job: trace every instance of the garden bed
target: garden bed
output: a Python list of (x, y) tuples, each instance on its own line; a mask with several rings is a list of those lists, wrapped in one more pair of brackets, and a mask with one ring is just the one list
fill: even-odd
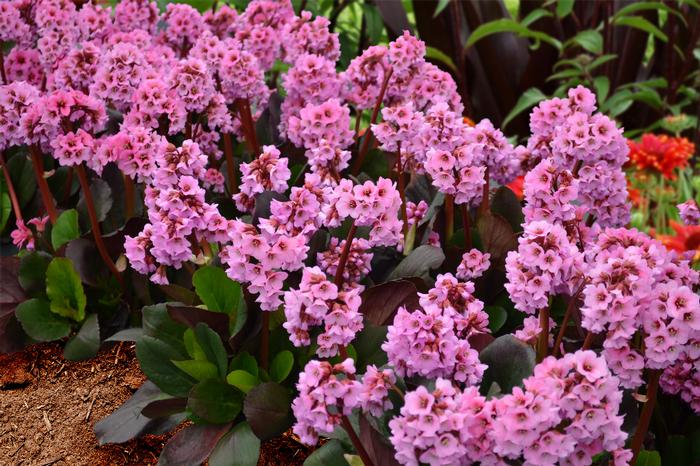
[[(21, 352), (0, 355), (0, 456), (2, 465), (15, 465), (26, 464), (46, 466), (51, 465), (137, 465), (156, 464), (164, 444), (175, 432), (164, 435), (149, 435), (124, 443), (99, 446), (93, 430), (94, 424), (120, 407), (146, 379), (140, 369), (131, 344), (116, 345), (101, 351), (95, 359), (77, 362), (65, 360), (62, 355), (63, 344), (56, 342), (33, 345)], [(286, 435), (263, 444), (258, 465), (301, 465), (311, 450), (300, 444), (292, 436)]]

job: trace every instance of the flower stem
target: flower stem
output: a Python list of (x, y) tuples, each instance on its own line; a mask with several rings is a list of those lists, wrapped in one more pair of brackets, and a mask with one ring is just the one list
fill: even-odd
[(341, 423), (343, 427), (346, 431), (351, 441), (362, 461), (365, 466), (372, 466), (374, 465), (369, 455), (362, 444), (362, 443), (349, 420), (346, 416), (341, 416)]
[(480, 214), (483, 216), (488, 214), (490, 206), (489, 207), (490, 198), (489, 200), (490, 188), (490, 178), (488, 165), (485, 170), (484, 177), (485, 181), (483, 187), (482, 202), (480, 206)]
[(125, 202), (125, 219), (127, 220), (134, 216), (135, 196), (135, 188), (134, 183), (131, 177), (127, 175), (123, 175), (124, 188)]
[(581, 350), (586, 350), (591, 348), (595, 335), (592, 331), (588, 331), (588, 332), (584, 340)]
[(351, 224), (347, 235), (345, 244), (338, 263), (336, 274), (334, 280), (335, 285), (340, 289), (343, 281), (343, 276), (344, 270), (346, 265), (353, 240), (355, 234), (357, 229), (354, 220)]
[(369, 148), (372, 137), (371, 125), (376, 122), (381, 105), (383, 101), (386, 90), (393, 71), (391, 68), (385, 74), (381, 89), (371, 115), (370, 125), (368, 127), (365, 134), (357, 157), (352, 165), (351, 172), (353, 175), (357, 175), (363, 163)]
[(406, 190), (403, 168), (401, 163), (400, 146), (399, 151), (397, 155), (396, 170), (397, 174), (398, 188), (400, 194), (401, 202), (401, 210), (403, 227), (404, 243), (408, 234), (408, 223), (406, 203), (405, 188)]
[(537, 363), (541, 362), (547, 355), (548, 351), (549, 327), (549, 318), (550, 310), (548, 306), (540, 310), (539, 314), (540, 332), (538, 340)]
[(252, 118), (252, 114), (249, 101), (246, 99), (237, 99), (236, 105), (247, 145), (255, 158), (261, 151), (258, 143)]
[(454, 196), (447, 194), (445, 196), (445, 201), (444, 205), (445, 209), (445, 244), (448, 245), (453, 236), (454, 232)]
[(472, 249), (471, 225), (469, 212), (467, 208), (467, 203), (462, 203), (464, 204), (460, 204), (460, 209), (463, 223), (465, 242), (465, 248), (467, 252)]
[(4, 154), (0, 150), (0, 163), (6, 183), (12, 207), (17, 221), (24, 223), (20, 207), (16, 193), (4, 158)]
[(58, 215), (54, 202), (53, 195), (52, 195), (47, 182), (44, 176), (44, 169), (42, 156), (37, 145), (34, 144), (30, 146), (30, 153), (37, 183), (47, 215), (48, 215), (52, 225), (56, 223)]
[(262, 311), (262, 323), (260, 345), (260, 359), (261, 367), (267, 371), (269, 367), (269, 337), (270, 317), (270, 313), (266, 311)]
[(647, 433), (651, 417), (653, 413), (656, 402), (656, 397), (658, 389), (661, 370), (649, 370), (649, 378), (647, 386), (647, 400), (644, 406), (631, 443), (631, 448), (633, 456), (630, 464), (633, 465), (635, 464)]
[(558, 356), (565, 332), (569, 321), (573, 313), (574, 308), (579, 296), (583, 289), (586, 283), (585, 279), (584, 281), (579, 287), (571, 298), (567, 306), (561, 325), (561, 327), (558, 333), (553, 350), (553, 354), (556, 358)]
[(232, 138), (230, 133), (224, 133), (223, 136), (224, 147), (224, 151), (227, 168), (227, 174), (229, 186), (229, 190), (230, 194), (234, 194), (238, 192), (238, 189), (235, 171), (235, 167), (233, 155), (233, 149)]
[(96, 245), (99, 253), (105, 263), (124, 291), (125, 284), (121, 275), (117, 269), (108, 252), (102, 237), (93, 199), (90, 189), (86, 173), (83, 165), (77, 165), (76, 170), (83, 193)]

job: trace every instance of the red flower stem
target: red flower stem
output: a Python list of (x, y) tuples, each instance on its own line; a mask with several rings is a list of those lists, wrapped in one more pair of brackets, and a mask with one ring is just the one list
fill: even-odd
[(369, 455), (362, 444), (360, 439), (352, 426), (352, 425), (347, 417), (343, 415), (341, 418), (341, 423), (342, 427), (346, 430), (351, 441), (362, 461), (365, 466), (375, 466), (371, 459)]
[(76, 166), (76, 170), (83, 193), (96, 245), (99, 253), (105, 263), (119, 283), (122, 289), (125, 290), (125, 284), (122, 277), (111, 258), (103, 241), (92, 195), (85, 170), (82, 164)]
[(340, 290), (343, 280), (344, 269), (346, 265), (353, 240), (355, 234), (357, 229), (354, 220), (351, 224), (346, 238), (346, 242), (340, 257), (334, 281), (335, 284), (338, 288)]
[(260, 343), (260, 362), (263, 369), (268, 370), (269, 366), (269, 341), (270, 313), (266, 311), (262, 311), (262, 323)]
[(647, 433), (650, 421), (656, 402), (656, 397), (658, 389), (661, 370), (650, 370), (646, 396), (647, 400), (644, 406), (631, 443), (632, 456), (631, 465), (635, 464)]
[(472, 249), (471, 225), (470, 216), (467, 207), (467, 203), (460, 204), (460, 208), (463, 224), (465, 240), (465, 248), (467, 252)]
[(223, 136), (224, 147), (224, 151), (226, 162), (227, 168), (226, 166), (229, 186), (229, 190), (230, 194), (234, 194), (238, 192), (237, 180), (236, 177), (234, 159), (232, 138), (230, 133), (224, 133)]
[(248, 145), (249, 149), (255, 157), (259, 155), (261, 151), (258, 143), (252, 118), (251, 108), (248, 99), (238, 99), (236, 102), (236, 106), (238, 110), (239, 116), (247, 145)]
[(123, 175), (124, 188), (125, 200), (125, 219), (127, 220), (134, 216), (135, 196), (135, 189), (134, 182), (131, 177), (127, 175)]
[(539, 313), (540, 333), (538, 339), (537, 362), (541, 362), (547, 355), (548, 351), (549, 327), (549, 317), (550, 311), (549, 307), (544, 307), (546, 308), (541, 309)]
[(591, 348), (595, 335), (592, 331), (588, 331), (588, 332), (584, 340), (581, 350), (587, 350)]
[(454, 196), (447, 194), (445, 196), (444, 208), (445, 218), (445, 246), (449, 243), (453, 236), (454, 230)]
[(355, 129), (355, 134), (354, 138), (356, 142), (358, 140), (360, 136), (359, 131), (360, 133), (360, 125), (362, 116), (364, 112), (362, 110), (358, 109), (356, 110)]
[(405, 243), (408, 233), (408, 223), (406, 203), (405, 188), (406, 190), (404, 175), (401, 162), (400, 149), (399, 145), (399, 152), (397, 153), (396, 172), (397, 170), (398, 189), (400, 194), (401, 202), (401, 209), (403, 228), (404, 241)]
[(371, 117), (370, 124), (367, 129), (360, 149), (357, 157), (352, 165), (351, 172), (353, 175), (357, 175), (363, 163), (369, 148), (372, 137), (371, 125), (376, 122), (381, 105), (390, 79), (394, 69), (389, 69), (385, 74), (384, 80), (378, 97), (372, 112)]
[(37, 183), (47, 215), (48, 215), (52, 225), (56, 223), (58, 215), (54, 202), (54, 199), (44, 175), (43, 159), (37, 145), (33, 144), (30, 147), (30, 153)]
[(489, 210), (489, 206), (490, 180), (489, 170), (488, 165), (485, 170), (484, 176), (485, 182), (483, 186), (482, 202), (480, 208), (480, 215), (484, 216), (488, 214)]
[(14, 186), (5, 162), (4, 155), (2, 151), (0, 151), (0, 163), (6, 183), (14, 214), (17, 220), (24, 223), (20, 207)]
[(553, 355), (556, 357), (558, 356), (565, 332), (569, 321), (573, 312), (573, 310), (580, 294), (587, 281), (584, 281), (571, 298), (568, 304), (562, 321), (561, 326), (556, 339), (553, 351)]

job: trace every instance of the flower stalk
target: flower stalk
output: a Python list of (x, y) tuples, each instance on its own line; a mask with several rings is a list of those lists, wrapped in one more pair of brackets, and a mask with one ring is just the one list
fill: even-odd
[(3, 152), (0, 150), (0, 162), (7, 187), (11, 203), (15, 217), (18, 222), (24, 223), (24, 221), (14, 186), (7, 167), (6, 164)]
[(371, 130), (371, 126), (376, 123), (380, 107), (383, 101), (386, 90), (393, 71), (391, 68), (385, 74), (381, 89), (371, 115), (370, 123), (365, 133), (358, 155), (351, 168), (351, 172), (354, 176), (358, 174), (362, 166), (367, 153), (368, 152), (373, 134)]
[(647, 400), (643, 408), (630, 446), (633, 456), (630, 464), (635, 464), (647, 433), (651, 418), (655, 407), (659, 381), (662, 371), (660, 370), (650, 370), (646, 396)]
[(33, 144), (30, 147), (30, 153), (32, 160), (32, 165), (34, 170), (38, 188), (41, 196), (44, 207), (52, 225), (56, 223), (58, 215), (53, 196), (50, 190), (44, 174), (44, 169), (42, 156), (37, 145)]

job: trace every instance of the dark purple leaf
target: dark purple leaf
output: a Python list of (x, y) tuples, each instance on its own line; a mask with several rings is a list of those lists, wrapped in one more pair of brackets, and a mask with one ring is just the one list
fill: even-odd
[(214, 449), (219, 441), (230, 429), (231, 423), (216, 425), (193, 425), (189, 426), (175, 434), (166, 444), (160, 456), (158, 464), (164, 466), (186, 466), (202, 464), (208, 457)]
[(186, 409), (187, 403), (187, 398), (181, 397), (176, 398), (171, 398), (160, 400), (156, 400), (149, 403), (142, 409), (141, 414), (149, 418), (154, 419), (168, 416), (182, 412)]
[(221, 337), (222, 341), (228, 341), (229, 337), (229, 319), (228, 315), (223, 313), (210, 311), (195, 307), (167, 305), (168, 315), (175, 321), (194, 329), (199, 322), (205, 323)]
[(414, 31), (409, 23), (407, 15), (403, 5), (400, 1), (390, 0), (375, 0), (374, 3), (378, 9), (390, 33), (395, 36), (398, 36), (402, 34), (404, 30), (408, 30), (410, 33)]
[(517, 248), (517, 238), (509, 222), (499, 215), (495, 214), (481, 216), (477, 221), (477, 226), (484, 250), (491, 254), (492, 260), (498, 261), (502, 261), (505, 257), (508, 251)]
[(398, 462), (395, 458), (395, 453), (394, 449), (391, 445), (369, 422), (364, 415), (359, 415), (359, 422), (360, 430), (359, 435), (362, 443), (374, 464), (385, 466), (399, 466)]
[(398, 280), (388, 282), (369, 288), (362, 293), (362, 303), (359, 311), (374, 325), (388, 325), (393, 319), (393, 317), (399, 307), (403, 306), (410, 310), (414, 310), (420, 308), (417, 295), (418, 290), (413, 282), (406, 280)]
[(276, 383), (268, 382), (259, 385), (251, 390), (245, 398), (243, 410), (247, 420), (256, 436), (262, 440), (266, 440), (278, 436), (287, 430), (292, 423), (291, 410), (291, 398), (289, 393), (286, 388)]
[(172, 284), (167, 285), (159, 285), (159, 287), (167, 297), (187, 305), (193, 305), (198, 302), (198, 298), (194, 292), (188, 289), (178, 285)]
[(18, 304), (28, 299), (18, 280), (20, 261), (19, 257), (0, 257), (0, 269), (2, 270), (0, 282), (0, 352), (12, 352), (21, 349), (25, 341), (26, 336), (15, 318), (15, 310)]

